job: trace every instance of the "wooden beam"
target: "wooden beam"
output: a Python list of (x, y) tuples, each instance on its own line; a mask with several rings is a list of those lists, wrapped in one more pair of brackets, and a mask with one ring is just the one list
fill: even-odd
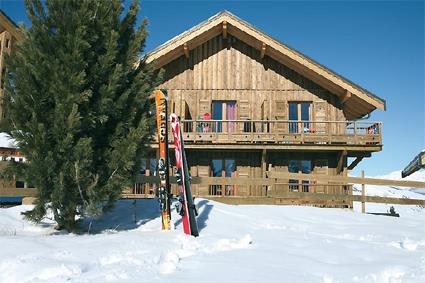
[(260, 58), (263, 59), (266, 53), (266, 45), (263, 41), (262, 46), (260, 52)]
[(290, 179), (301, 180), (322, 181), (343, 183), (356, 184), (365, 184), (383, 186), (397, 186), (406, 187), (425, 188), (425, 182), (413, 181), (395, 180), (372, 178), (351, 177), (335, 176), (322, 175), (312, 174), (301, 174), (301, 176), (296, 173), (272, 172), (268, 172), (268, 178), (272, 178), (285, 180)]
[(37, 195), (37, 189), (33, 188), (0, 188), (0, 196), (5, 197), (14, 197), (18, 196), (19, 197), (23, 197), (27, 196), (34, 197)]
[(360, 202), (364, 201), (367, 202), (392, 204), (409, 205), (425, 205), (425, 200), (401, 198), (380, 197), (355, 195), (337, 195), (333, 194), (288, 192), (283, 195), (278, 197), (258, 196), (246, 196), (242, 197), (238, 196), (222, 196), (200, 195), (197, 197), (207, 198), (207, 199), (228, 204), (237, 205), (256, 205), (260, 204), (269, 205), (304, 204), (315, 205), (313, 204), (332, 205), (337, 205), (348, 204), (353, 201)]
[(361, 162), (364, 157), (362, 156), (363, 157), (358, 157), (349, 165), (347, 169), (349, 170), (353, 170), (355, 167), (356, 166)]
[(337, 174), (339, 174), (343, 171), (344, 165), (345, 162), (344, 162), (347, 155), (347, 151), (346, 150), (342, 150), (344, 151), (340, 152), (338, 160), (337, 169), (336, 167), (337, 171)]
[[(414, 187), (417, 188), (425, 188), (425, 182), (413, 181), (407, 181), (383, 179), (354, 177), (334, 176), (311, 174), (307, 174), (289, 173), (268, 171), (267, 174), (268, 178), (244, 178), (222, 177), (192, 177), (191, 183), (196, 184), (203, 184), (207, 185), (211, 184), (222, 185), (244, 185), (248, 184), (253, 185), (273, 185), (277, 181), (274, 179), (289, 180), (287, 179), (302, 180), (321, 181), (357, 184), (364, 184), (388, 186)], [(159, 183), (159, 176), (137, 176), (137, 182), (144, 183)], [(171, 176), (170, 177), (170, 183), (176, 183), (176, 178)]]
[(183, 48), (184, 53), (186, 58), (189, 59), (189, 51), (188, 44), (186, 43), (184, 43)]
[[(212, 149), (216, 150), (221, 149), (245, 150), (243, 149), (254, 150), (261, 150), (265, 148), (272, 151), (275, 150), (299, 150), (312, 152), (317, 151), (337, 151), (341, 150), (354, 151), (377, 152), (382, 150), (382, 145), (348, 145), (341, 144), (339, 145), (335, 144), (326, 145), (316, 144), (307, 144), (303, 145), (297, 144), (251, 144), (240, 144), (224, 142), (222, 143), (193, 143), (185, 139), (185, 148), (190, 149)], [(150, 143), (149, 146), (150, 148), (154, 149), (158, 148), (158, 142), (154, 143)], [(173, 150), (174, 145), (170, 143), (169, 148)]]
[(358, 158), (359, 157), (364, 158), (371, 157), (372, 154), (369, 152), (348, 152), (347, 155), (349, 157), (354, 157)]
[(228, 30), (227, 27), (227, 21), (223, 21), (222, 26), (222, 34), (224, 39), (227, 39)]
[(262, 156), (261, 160), (262, 164), (262, 177), (265, 178), (266, 178), (267, 164), (267, 159), (266, 161), (267, 156), (267, 152), (266, 149), (263, 149), (262, 152)]
[(350, 92), (347, 90), (344, 95), (340, 98), (341, 104), (344, 104), (347, 100), (351, 98), (352, 95), (351, 92)]
[[(222, 177), (191, 177), (191, 184), (214, 185), (271, 185), (275, 182), (273, 179), (263, 178), (244, 178)], [(159, 176), (139, 176), (136, 178), (136, 182), (141, 183), (148, 183), (159, 184)], [(170, 175), (170, 183), (176, 184), (177, 182), (176, 178)]]

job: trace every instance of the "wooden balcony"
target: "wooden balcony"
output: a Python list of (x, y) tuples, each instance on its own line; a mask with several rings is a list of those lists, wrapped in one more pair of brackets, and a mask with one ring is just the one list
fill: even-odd
[(183, 136), (186, 144), (279, 144), (320, 145), (347, 145), (382, 146), (382, 122), (350, 121), (305, 121), (273, 120), (185, 120), (182, 121), (183, 127)]

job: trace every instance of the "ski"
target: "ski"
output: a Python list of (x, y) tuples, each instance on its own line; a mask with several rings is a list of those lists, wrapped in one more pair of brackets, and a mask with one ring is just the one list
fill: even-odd
[(156, 90), (155, 93), (156, 110), (157, 126), (157, 130), (159, 145), (158, 176), (159, 174), (160, 182), (159, 187), (157, 193), (160, 201), (160, 205), (162, 221), (162, 230), (171, 230), (170, 196), (168, 150), (168, 131), (167, 108), (167, 99), (166, 92), (160, 90)]
[(176, 173), (177, 181), (179, 189), (179, 201), (177, 209), (179, 213), (182, 217), (183, 229), (185, 234), (191, 235), (197, 237), (199, 234), (196, 219), (197, 212), (193, 200), (190, 188), (190, 178), (184, 148), (184, 143), (182, 135), (178, 116), (175, 114), (171, 114), (170, 119), (171, 123), (171, 127), (174, 139), (175, 158), (176, 168)]

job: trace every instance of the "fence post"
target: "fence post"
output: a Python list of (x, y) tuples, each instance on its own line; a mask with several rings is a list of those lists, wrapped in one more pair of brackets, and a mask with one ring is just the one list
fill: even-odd
[[(365, 185), (363, 181), (362, 186), (362, 213), (365, 213)], [(361, 172), (361, 177), (364, 179), (365, 176), (364, 171), (363, 169)]]

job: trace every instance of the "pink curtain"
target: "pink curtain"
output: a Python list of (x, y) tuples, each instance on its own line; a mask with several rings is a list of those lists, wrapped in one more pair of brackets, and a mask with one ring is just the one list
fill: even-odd
[[(226, 120), (235, 120), (236, 118), (236, 102), (227, 102), (226, 105)], [(235, 123), (233, 122), (227, 122), (227, 131), (230, 132), (235, 132)]]

